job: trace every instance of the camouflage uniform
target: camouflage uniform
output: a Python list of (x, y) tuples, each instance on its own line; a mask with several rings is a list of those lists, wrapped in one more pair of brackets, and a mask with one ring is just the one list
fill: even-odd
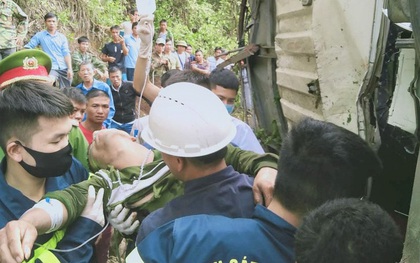
[[(93, 54), (89, 52), (84, 53), (84, 54), (79, 51), (81, 50), (76, 49), (71, 55), (72, 63), (72, 67), (74, 74), (72, 85), (75, 86), (81, 83), (83, 81), (82, 80), (78, 74), (81, 62), (87, 61), (91, 62), (95, 69), (97, 69), (103, 73), (107, 72), (107, 65), (97, 57)], [(94, 78), (100, 80), (100, 76), (97, 74), (95, 74)]]
[(151, 65), (150, 76), (151, 81), (157, 86), (160, 86), (161, 84), (160, 78), (165, 72), (169, 70), (169, 63), (167, 64), (162, 64), (161, 60), (166, 59), (167, 59), (162, 52), (162, 55), (155, 52), (152, 55), (151, 59), (152, 59)]
[(28, 29), (28, 17), (17, 4), (10, 0), (0, 0), (0, 60), (4, 58), (12, 53), (16, 51), (16, 39), (18, 38), (22, 40), (24, 39), (27, 33)]

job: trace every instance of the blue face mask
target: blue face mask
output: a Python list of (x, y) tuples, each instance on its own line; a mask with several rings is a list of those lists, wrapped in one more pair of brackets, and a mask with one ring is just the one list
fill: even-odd
[(232, 113), (234, 109), (234, 104), (225, 104), (225, 106), (229, 114), (233, 114)]

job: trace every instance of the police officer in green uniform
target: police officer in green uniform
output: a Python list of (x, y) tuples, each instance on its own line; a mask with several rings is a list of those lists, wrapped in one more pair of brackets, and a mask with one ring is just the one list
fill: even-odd
[[(52, 64), (50, 57), (43, 51), (35, 49), (28, 49), (16, 52), (4, 59), (0, 61), (0, 90), (7, 88), (11, 84), (20, 80), (32, 80), (46, 82), (50, 82), (49, 75)], [(88, 169), (87, 160), (87, 151), (88, 143), (80, 130), (77, 126), (73, 126), (69, 135), (69, 140), (73, 150), (73, 156), (81, 162), (86, 169)], [(5, 155), (0, 148), (0, 159)]]

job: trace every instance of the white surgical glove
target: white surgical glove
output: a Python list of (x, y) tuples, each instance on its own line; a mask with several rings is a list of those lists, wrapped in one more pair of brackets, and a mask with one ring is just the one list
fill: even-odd
[(118, 231), (123, 234), (127, 235), (131, 235), (133, 233), (138, 229), (139, 225), (140, 224), (138, 220), (135, 220), (137, 215), (136, 212), (132, 212), (128, 218), (127, 215), (130, 211), (128, 208), (122, 208), (124, 207), (120, 204), (119, 204), (111, 211), (108, 217), (108, 220), (113, 227)]
[(154, 26), (153, 24), (154, 16), (150, 14), (151, 15), (140, 15), (139, 26), (139, 36), (141, 40), (141, 42), (138, 56), (142, 58), (149, 58), (151, 54), (152, 48), (152, 43), (154, 31)]
[(91, 184), (88, 189), (88, 196), (87, 203), (81, 215), (83, 217), (89, 218), (90, 219), (96, 222), (102, 226), (104, 226), (105, 222), (105, 219), (103, 211), (103, 199), (104, 189), (102, 188), (98, 190), (97, 194), (95, 193), (95, 189)]

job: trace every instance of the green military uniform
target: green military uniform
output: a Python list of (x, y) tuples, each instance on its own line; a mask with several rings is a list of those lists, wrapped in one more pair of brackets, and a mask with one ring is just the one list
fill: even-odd
[(151, 63), (150, 78), (155, 85), (160, 86), (160, 79), (163, 74), (167, 71), (169, 70), (169, 62), (168, 64), (164, 64), (160, 61), (165, 58), (164, 53), (160, 54), (154, 52), (151, 57)]
[(78, 126), (73, 126), (69, 134), (69, 142), (71, 145), (73, 150), (72, 153), (75, 158), (89, 171), (89, 168), (87, 154), (88, 145), (89, 145), (85, 137), (82, 132)]
[(0, 0), (0, 49), (16, 48), (16, 37), (23, 41), (28, 31), (28, 17), (23, 11), (17, 4), (10, 0)]
[[(80, 183), (63, 190), (49, 193), (45, 196), (58, 200), (64, 204), (68, 212), (68, 219), (66, 226), (75, 220), (82, 213), (87, 201), (87, 194), (89, 185), (93, 185), (97, 192), (99, 188), (104, 188), (104, 202), (105, 208), (109, 213), (117, 204), (122, 204), (126, 207), (138, 212), (138, 215), (146, 216), (151, 212), (162, 207), (169, 201), (178, 196), (183, 194), (183, 183), (173, 176), (163, 161), (160, 152), (154, 151), (155, 157), (154, 161), (141, 167), (129, 167), (121, 170), (117, 170), (111, 167), (107, 170), (101, 170), (90, 176), (89, 180)], [(263, 167), (277, 168), (278, 156), (273, 154), (258, 155), (252, 152), (244, 151), (238, 148), (228, 145), (228, 150), (225, 158), (226, 162), (234, 167), (238, 171), (245, 174), (254, 175)], [(95, 163), (90, 161), (92, 171), (96, 167)], [(141, 173), (144, 177), (139, 177)]]
[[(72, 67), (74, 74), (72, 85), (75, 86), (81, 83), (83, 81), (82, 80), (78, 74), (80, 68), (80, 64), (85, 61), (89, 61), (93, 65), (95, 69), (97, 69), (103, 73), (107, 72), (107, 65), (97, 57), (93, 54), (89, 52), (83, 53), (78, 49), (76, 49), (71, 55), (72, 63)], [(97, 73), (94, 77), (98, 80), (100, 78), (98, 74)]]

